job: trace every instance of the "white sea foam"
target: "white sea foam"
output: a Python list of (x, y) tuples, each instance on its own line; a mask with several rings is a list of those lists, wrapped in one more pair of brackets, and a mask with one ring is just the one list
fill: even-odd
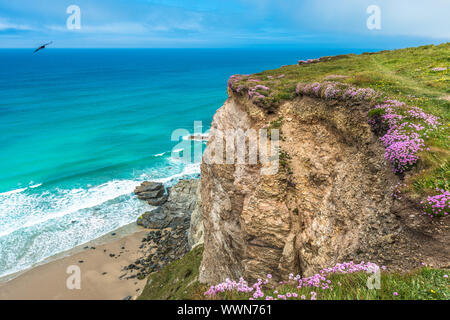
[(0, 238), (20, 229), (28, 228), (45, 222), (52, 219), (56, 219), (83, 209), (94, 207), (125, 194), (130, 194), (139, 183), (139, 182), (131, 180), (114, 180), (95, 187), (84, 189), (81, 188), (68, 190), (57, 189), (51, 193), (46, 193), (38, 195), (34, 194), (19, 193), (15, 193), (0, 202), (0, 212), (8, 212), (8, 217), (2, 217), (3, 220), (0, 226)]
[(11, 195), (11, 194), (20, 193), (30, 188), (33, 189), (38, 187), (42, 185), (42, 183), (34, 184), (31, 182), (29, 187), (20, 188), (13, 190), (1, 193), (0, 192), (0, 197), (3, 197)]
[(0, 192), (0, 197), (3, 197), (18, 193), (22, 192), (28, 189), (26, 186), (25, 188), (21, 188), (5, 192), (1, 193)]
[(124, 195), (91, 208), (82, 209), (57, 219), (53, 219), (25, 228), (20, 229), (0, 238), (0, 276), (4, 276), (27, 268), (44, 260), (49, 257), (77, 246), (99, 237), (133, 221), (143, 212), (147, 211), (150, 207), (144, 202), (131, 195)]
[(188, 178), (200, 174), (200, 164), (185, 164), (176, 159), (168, 158), (167, 168), (154, 168), (146, 174), (141, 175), (138, 179), (128, 180), (113, 180), (97, 186), (91, 186), (84, 188), (65, 189), (57, 188), (39, 192), (41, 184), (34, 184), (28, 187), (0, 194), (0, 277), (5, 275), (22, 270), (53, 255), (62, 252), (99, 237), (126, 224), (133, 222), (141, 214), (149, 209), (148, 204), (137, 199), (132, 193), (135, 187), (145, 180), (159, 181), (168, 186), (172, 185), (181, 178)]
[(164, 178), (156, 179), (154, 181), (163, 183), (176, 182), (178, 179), (183, 178), (188, 178), (199, 174), (200, 172), (200, 163), (195, 163), (191, 164), (187, 164), (183, 169), (183, 171), (177, 174), (172, 175), (169, 177)]
[(164, 153), (155, 154), (154, 157), (158, 157), (162, 156), (166, 154), (166, 152), (162, 152)]
[(30, 186), (29, 188), (33, 189), (38, 187), (42, 186), (42, 183), (38, 183), (40, 184), (35, 184)]

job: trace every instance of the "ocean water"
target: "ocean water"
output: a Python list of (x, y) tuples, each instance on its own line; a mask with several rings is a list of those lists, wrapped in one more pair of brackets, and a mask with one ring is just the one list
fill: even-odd
[(131, 191), (143, 180), (159, 180), (169, 185), (184, 177), (195, 177), (199, 175), (199, 163), (185, 163), (171, 157), (171, 152), (178, 142), (170, 140), (174, 129), (182, 128), (193, 131), (194, 121), (202, 121), (204, 131), (208, 130), (213, 115), (227, 97), (226, 84), (228, 77), (235, 73), (247, 74), (295, 63), (299, 59), (369, 50), (293, 50), (179, 49), (54, 49), (50, 47), (36, 54), (24, 49), (0, 49), (0, 277), (25, 269), (49, 257), (99, 237), (133, 221), (150, 207), (136, 199)]

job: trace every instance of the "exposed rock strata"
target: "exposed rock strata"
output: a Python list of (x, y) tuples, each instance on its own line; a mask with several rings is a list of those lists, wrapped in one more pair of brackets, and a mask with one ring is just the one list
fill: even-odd
[(191, 226), (191, 215), (196, 206), (198, 192), (199, 180), (180, 180), (177, 184), (167, 189), (167, 195), (164, 195), (164, 187), (162, 184), (153, 182), (145, 182), (135, 190), (136, 195), (141, 199), (147, 201), (152, 201), (156, 199), (166, 199), (163, 205), (155, 208), (145, 213), (138, 219), (137, 223), (142, 226), (151, 229), (147, 235), (142, 241), (140, 248), (142, 251), (142, 258), (124, 268), (123, 277), (143, 279), (147, 275), (160, 269), (170, 262), (181, 258), (189, 251), (190, 247), (188, 243), (188, 233)]
[[(231, 97), (215, 114), (201, 169), (202, 173), (201, 191), (205, 249), (200, 272), (200, 281), (217, 284), (227, 278), (252, 280), (270, 273), (276, 278), (285, 278), (290, 272), (308, 275), (343, 261), (370, 261), (401, 270), (414, 268), (424, 262), (438, 266), (449, 266), (448, 237), (448, 223), (444, 221), (432, 221), (424, 217), (419, 207), (406, 200), (400, 202), (393, 199), (392, 189), (400, 181), (384, 158), (384, 149), (367, 124), (367, 111), (371, 108), (367, 103), (327, 101), (307, 97), (297, 98), (284, 104), (274, 114), (268, 115), (245, 98)], [(265, 128), (282, 116), (280, 147), (285, 157), (280, 163), (280, 170), (274, 175), (261, 175), (261, 165), (229, 164), (211, 164), (220, 131)]]
[(137, 224), (147, 228), (156, 229), (163, 229), (167, 227), (175, 227), (179, 225), (189, 224), (191, 214), (197, 202), (197, 189), (199, 184), (199, 180), (180, 180), (177, 184), (172, 187), (168, 188), (167, 195), (164, 195), (164, 187), (162, 184), (153, 182), (144, 182), (141, 186), (136, 188), (135, 193), (140, 199), (148, 202), (149, 204), (157, 202), (161, 199), (164, 199), (162, 206), (153, 209), (145, 213), (137, 219)]
[(167, 200), (167, 195), (164, 195), (165, 191), (164, 187), (162, 183), (154, 182), (148, 182), (146, 181), (136, 188), (134, 192), (139, 199), (146, 201), (149, 205), (154, 206), (158, 206), (164, 204)]
[(191, 216), (190, 226), (188, 234), (188, 243), (190, 248), (193, 248), (200, 244), (204, 243), (204, 230), (202, 216), (201, 188), (200, 182), (198, 185), (196, 197), (196, 204)]

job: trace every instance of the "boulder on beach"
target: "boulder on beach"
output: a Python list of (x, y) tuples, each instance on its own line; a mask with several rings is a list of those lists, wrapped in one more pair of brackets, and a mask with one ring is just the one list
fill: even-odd
[(166, 227), (169, 223), (167, 215), (162, 209), (161, 207), (157, 207), (157, 208), (151, 210), (145, 213), (137, 219), (137, 224), (149, 229), (162, 229)]

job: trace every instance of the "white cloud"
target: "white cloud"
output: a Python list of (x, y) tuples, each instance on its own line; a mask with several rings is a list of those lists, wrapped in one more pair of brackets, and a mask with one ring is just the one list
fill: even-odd
[(6, 20), (0, 19), (0, 31), (7, 30), (17, 30), (22, 31), (33, 30), (35, 29), (30, 26), (22, 24), (10, 23), (10, 22)]
[[(81, 29), (75, 31), (77, 32), (88, 33), (94, 33), (105, 34), (109, 33), (116, 34), (141, 34), (147, 32), (148, 30), (143, 24), (135, 23), (112, 23), (114, 24), (92, 25), (81, 25)], [(46, 29), (53, 31), (64, 32), (73, 32), (73, 30), (68, 30), (65, 25), (46, 25)]]
[(368, 34), (370, 30), (366, 29), (366, 21), (369, 16), (366, 12), (367, 6), (376, 5), (381, 8), (381, 29), (375, 32), (381, 35), (398, 36), (414, 36), (434, 38), (450, 38), (450, 20), (448, 16), (450, 11), (450, 0), (394, 0), (323, 0), (319, 1), (313, 0), (306, 0), (302, 2), (296, 2), (289, 5), (283, 5), (278, 8), (286, 17), (288, 21), (299, 27), (303, 26), (313, 30), (362, 34)]

